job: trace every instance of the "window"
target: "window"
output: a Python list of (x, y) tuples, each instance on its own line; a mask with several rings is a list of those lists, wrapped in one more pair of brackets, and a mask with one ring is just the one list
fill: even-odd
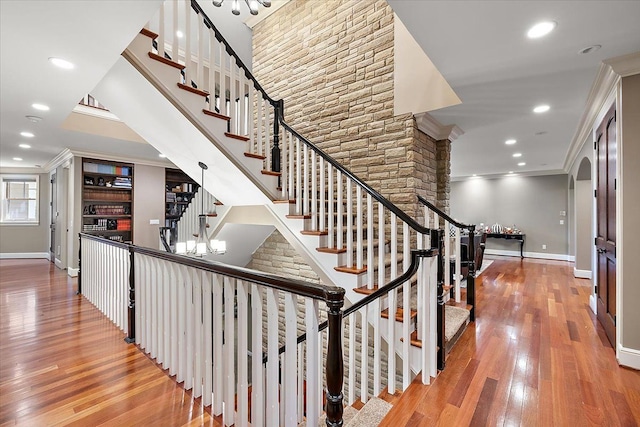
[(1, 215), (1, 222), (5, 224), (38, 224), (39, 220), (38, 213), (39, 209), (38, 202), (38, 175), (1, 175), (0, 182), (2, 190), (1, 199), (2, 208)]

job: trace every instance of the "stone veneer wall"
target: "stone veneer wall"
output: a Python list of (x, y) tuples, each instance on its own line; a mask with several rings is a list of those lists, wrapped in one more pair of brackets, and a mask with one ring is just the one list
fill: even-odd
[(317, 1), (293, 0), (254, 27), (253, 48), (253, 73), (272, 98), (285, 100), (285, 120), (296, 130), (324, 150), (383, 195), (413, 216), (421, 210), (417, 209), (416, 194), (420, 194), (436, 201), (436, 156), (435, 141), (417, 130), (413, 116), (409, 114), (394, 116), (393, 80), (394, 64), (394, 14), (385, 0), (349, 0)]

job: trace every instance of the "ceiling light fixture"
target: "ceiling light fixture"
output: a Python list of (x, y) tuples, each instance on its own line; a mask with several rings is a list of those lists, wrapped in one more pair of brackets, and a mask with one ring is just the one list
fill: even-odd
[(548, 34), (556, 28), (557, 23), (553, 21), (544, 21), (534, 25), (534, 26), (529, 29), (527, 33), (527, 37), (534, 39), (542, 37)]
[(33, 123), (38, 123), (43, 120), (42, 118), (38, 116), (29, 115), (25, 116), (27, 120), (28, 120)]
[(19, 134), (22, 136), (28, 138), (33, 138), (35, 135), (33, 133), (25, 131), (24, 131)]
[(26, 149), (28, 149), (32, 147), (28, 144), (21, 143), (20, 145), (19, 143), (19, 147), (21, 148)]
[(50, 109), (50, 107), (46, 105), (37, 103), (32, 104), (32, 106), (34, 109), (42, 111), (49, 111)]
[(161, 158), (165, 158), (168, 157), (164, 154), (160, 153), (159, 156)]
[(23, 159), (18, 157), (14, 157), (13, 160), (16, 161), (23, 161)]
[(596, 45), (589, 46), (582, 49), (578, 51), (578, 54), (586, 54), (594, 52), (600, 49), (602, 46), (598, 44), (594, 44)]
[(74, 64), (66, 60), (60, 58), (54, 57), (50, 57), (49, 60), (52, 64), (60, 68), (69, 70), (75, 68)]
[(514, 158), (518, 158), (522, 156), (522, 153), (515, 153), (512, 155)]
[(538, 105), (540, 106), (536, 106), (533, 110), (534, 113), (542, 113), (546, 112), (550, 110), (550, 106), (548, 105)]
[(182, 38), (184, 37), (184, 33), (182, 31), (178, 30), (176, 31), (176, 35), (178, 38)]
[(520, 166), (524, 166), (527, 164), (524, 162), (520, 162), (516, 165)]
[[(258, 15), (258, 10), (260, 5), (267, 8), (271, 6), (271, 0), (244, 0), (249, 10), (252, 15)], [(232, 13), (235, 15), (240, 15), (240, 0), (232, 0)], [(213, 0), (212, 2), (215, 7), (221, 7), (225, 0)]]
[(505, 144), (508, 145), (512, 145), (516, 143), (517, 141), (514, 139), (509, 139), (505, 141)]

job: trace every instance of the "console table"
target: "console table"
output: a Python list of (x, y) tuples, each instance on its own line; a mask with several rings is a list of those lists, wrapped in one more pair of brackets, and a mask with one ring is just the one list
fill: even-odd
[(487, 233), (487, 238), (503, 239), (510, 240), (515, 240), (519, 241), (520, 245), (520, 250), (521, 258), (523, 258), (523, 247), (525, 239), (525, 234), (517, 234), (497, 233)]

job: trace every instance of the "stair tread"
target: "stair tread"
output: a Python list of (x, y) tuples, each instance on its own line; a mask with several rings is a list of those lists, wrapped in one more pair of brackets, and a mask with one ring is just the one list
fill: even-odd
[(208, 92), (192, 87), (192, 86), (181, 83), (177, 83), (178, 87), (189, 92), (205, 97), (206, 97), (210, 94)]
[(230, 121), (230, 117), (227, 116), (216, 112), (205, 109), (202, 109), (203, 113), (207, 115), (221, 119), (226, 121)]
[(319, 252), (337, 254), (343, 253), (347, 252), (345, 247), (340, 248), (334, 247), (319, 247), (315, 249)]
[(297, 215), (293, 214), (295, 215), (286, 215), (286, 218), (291, 219), (309, 219), (312, 217), (309, 215)]
[(156, 33), (146, 28), (142, 28), (140, 31), (140, 34), (144, 35), (151, 38), (153, 40), (154, 40), (159, 36)]
[(244, 141), (244, 142), (249, 141), (250, 138), (245, 136), (234, 134), (229, 132), (225, 132), (225, 136), (227, 136), (227, 137), (239, 140)]
[(274, 200), (273, 203), (276, 204), (295, 204), (295, 200)]
[(328, 234), (327, 231), (319, 230), (303, 230), (302, 229), (301, 234), (306, 235), (312, 235), (319, 236), (323, 236)]
[(345, 265), (343, 266), (334, 267), (335, 271), (353, 274), (359, 274), (363, 273), (367, 271), (367, 266), (365, 265), (360, 269), (355, 266), (351, 267)]
[[(410, 337), (410, 344), (415, 347), (422, 348), (422, 342), (417, 336), (417, 331), (414, 330), (411, 334)], [(401, 337), (400, 340), (402, 342), (405, 340)]]
[(275, 176), (281, 176), (281, 172), (277, 172), (268, 170), (263, 170), (260, 172), (264, 175)]
[(152, 52), (149, 52), (148, 54), (150, 58), (156, 60), (165, 64), (181, 70), (185, 68), (185, 66), (156, 54)]
[(378, 286), (376, 285), (374, 285), (372, 289), (367, 288), (366, 286), (355, 288), (353, 288), (354, 292), (366, 295), (369, 295), (378, 290)]
[[(404, 320), (404, 312), (403, 308), (399, 307), (396, 309), (396, 313), (395, 315), (396, 321), (403, 322)], [(388, 308), (381, 311), (381, 317), (389, 319), (389, 310)], [(417, 317), (417, 311), (412, 309), (410, 311), (410, 319), (413, 319)]]
[(266, 158), (266, 156), (261, 155), (253, 153), (245, 152), (244, 155), (245, 157), (258, 159), (261, 160), (265, 160)]
[[(336, 271), (338, 271), (355, 274), (359, 274), (363, 273), (367, 271), (367, 265), (363, 263), (363, 267), (359, 270), (355, 265), (351, 266), (343, 265), (344, 266), (335, 267)], [(391, 266), (391, 254), (385, 254), (385, 259), (384, 263), (385, 269)], [(374, 272), (378, 270), (378, 259), (377, 254), (374, 257), (374, 266), (373, 270)], [(403, 255), (399, 254), (396, 260), (398, 264), (403, 262)]]

